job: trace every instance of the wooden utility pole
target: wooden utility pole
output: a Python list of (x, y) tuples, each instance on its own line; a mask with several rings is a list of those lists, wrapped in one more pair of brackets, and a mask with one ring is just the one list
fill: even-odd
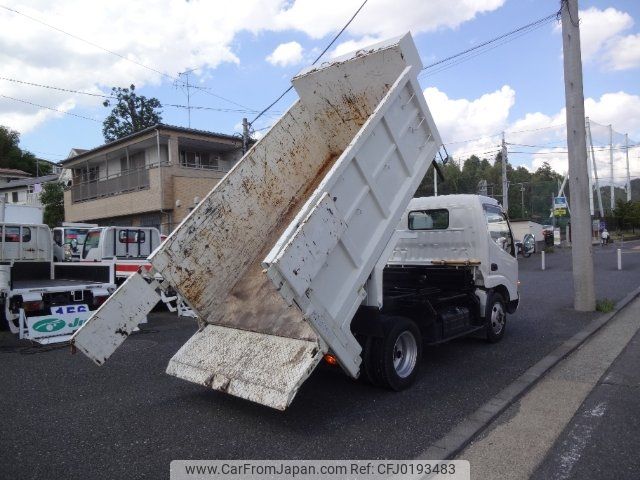
[(574, 293), (574, 308), (579, 311), (595, 311), (595, 295), (593, 257), (593, 250), (591, 238), (591, 219), (589, 209), (587, 156), (584, 101), (578, 8), (578, 0), (561, 0), (562, 34), (563, 41), (565, 96), (566, 106), (568, 156), (569, 166), (569, 180), (572, 208), (571, 222), (572, 226), (572, 258)]

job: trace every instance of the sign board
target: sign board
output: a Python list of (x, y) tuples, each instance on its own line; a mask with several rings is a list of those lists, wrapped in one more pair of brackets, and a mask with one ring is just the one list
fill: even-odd
[(51, 307), (51, 314), (42, 316), (32, 317), (27, 317), (27, 323), (28, 335), (30, 339), (69, 334), (74, 332), (90, 317), (91, 312), (86, 304), (79, 304), (77, 305), (71, 305)]
[(561, 245), (561, 231), (559, 227), (555, 227), (553, 230), (554, 234), (554, 245), (558, 246)]
[(554, 216), (566, 216), (567, 214), (568, 208), (568, 204), (566, 198), (567, 197), (562, 196), (560, 197), (555, 197), (554, 200)]

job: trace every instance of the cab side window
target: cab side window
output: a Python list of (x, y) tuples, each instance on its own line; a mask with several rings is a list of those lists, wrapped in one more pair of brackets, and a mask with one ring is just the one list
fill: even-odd
[(504, 250), (511, 255), (515, 257), (515, 246), (509, 224), (506, 216), (500, 207), (493, 205), (483, 205), (488, 231), (492, 239)]

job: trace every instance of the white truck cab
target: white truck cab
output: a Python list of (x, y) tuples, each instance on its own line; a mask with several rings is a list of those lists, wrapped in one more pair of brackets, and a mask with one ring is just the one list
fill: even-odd
[(397, 229), (398, 240), (388, 265), (442, 265), (463, 266), (467, 264), (475, 267), (474, 279), (483, 306), (485, 302), (483, 291), (498, 290), (505, 302), (505, 308), (512, 313), (516, 310), (518, 303), (518, 268), (514, 238), (506, 215), (497, 201), (489, 197), (474, 195), (446, 195), (435, 197), (421, 197), (412, 199)]
[(158, 230), (152, 227), (126, 227), (111, 226), (107, 227), (99, 227), (88, 230), (83, 247), (81, 261), (99, 261), (111, 259), (146, 259), (161, 242)]
[(69, 261), (80, 261), (81, 256), (85, 239), (89, 230), (98, 226), (97, 224), (75, 223), (63, 222), (62, 226), (53, 228), (53, 258), (54, 262)]

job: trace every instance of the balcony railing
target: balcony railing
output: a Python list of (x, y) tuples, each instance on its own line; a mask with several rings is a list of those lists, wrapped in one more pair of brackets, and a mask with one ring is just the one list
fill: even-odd
[(111, 176), (105, 179), (84, 181), (79, 183), (75, 181), (71, 188), (71, 195), (73, 203), (102, 198), (114, 195), (147, 189), (149, 188), (149, 172), (148, 168), (139, 168), (141, 169), (129, 170), (117, 175)]

